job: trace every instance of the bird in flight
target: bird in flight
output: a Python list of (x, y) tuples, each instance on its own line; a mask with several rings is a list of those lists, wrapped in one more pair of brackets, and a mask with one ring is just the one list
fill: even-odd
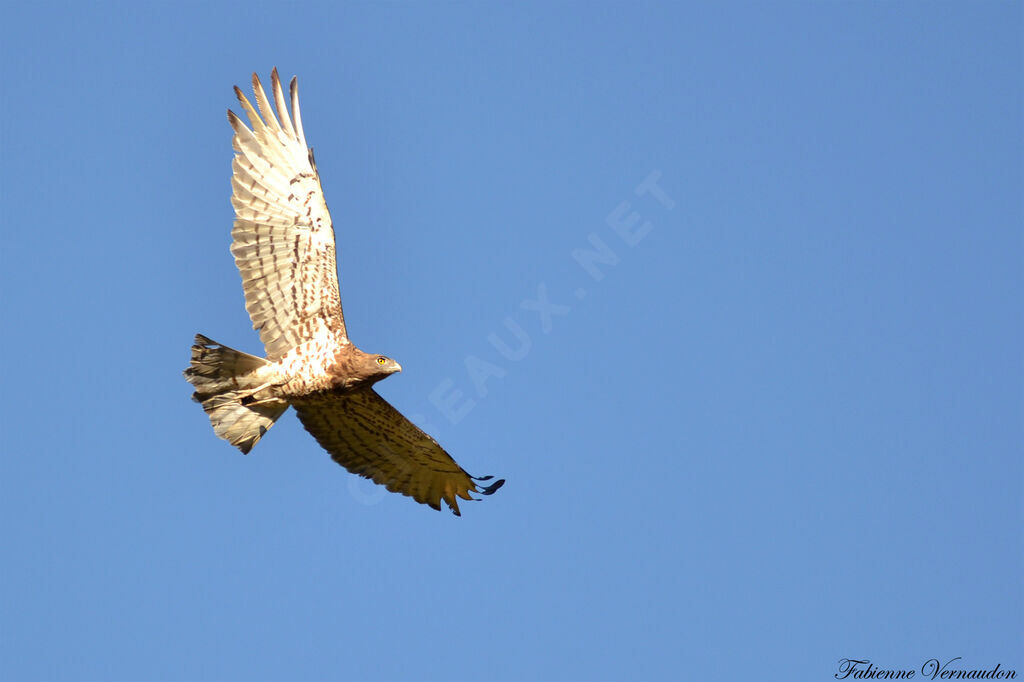
[(342, 310), (336, 266), (335, 234), (311, 148), (307, 147), (301, 120), (296, 78), (290, 82), (290, 110), (275, 67), (271, 77), (275, 111), (256, 73), (252, 82), (258, 112), (237, 86), (234, 91), (250, 126), (229, 109), (228, 120), (233, 129), (232, 200), (235, 212), (231, 251), (242, 277), (247, 310), (265, 348), (266, 359), (238, 351), (196, 334), (189, 368), (184, 372), (217, 435), (247, 454), (290, 405), (295, 408), (299, 420), (336, 462), (352, 472), (438, 510), (442, 499), (455, 515), (460, 515), (458, 499), (473, 500), (471, 493), (490, 495), (503, 485), (504, 480), (470, 477), (432, 437), (422, 431), (379, 395), (372, 386), (402, 368), (393, 358), (361, 351), (349, 338)]

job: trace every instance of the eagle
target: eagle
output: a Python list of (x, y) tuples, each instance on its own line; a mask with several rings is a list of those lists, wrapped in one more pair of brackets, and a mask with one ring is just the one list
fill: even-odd
[(233, 129), (232, 202), (235, 213), (231, 251), (241, 274), (247, 311), (265, 347), (266, 358), (243, 353), (197, 333), (185, 375), (217, 435), (247, 454), (291, 405), (303, 425), (336, 462), (350, 471), (440, 511), (442, 499), (456, 516), (460, 515), (458, 499), (473, 500), (472, 493), (492, 495), (505, 481), (468, 475), (434, 439), (412, 423), (373, 389), (375, 383), (403, 369), (393, 358), (360, 350), (349, 338), (342, 309), (337, 272), (335, 236), (312, 149), (307, 146), (301, 119), (296, 78), (290, 81), (290, 112), (276, 67), (271, 74), (274, 109), (257, 75), (253, 74), (252, 85), (258, 112), (238, 87), (233, 88), (250, 126), (228, 109), (228, 120)]

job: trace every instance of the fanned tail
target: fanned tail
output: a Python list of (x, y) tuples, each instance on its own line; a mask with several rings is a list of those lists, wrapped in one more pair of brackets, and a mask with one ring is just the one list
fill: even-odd
[(264, 359), (223, 346), (198, 333), (191, 349), (191, 366), (184, 371), (184, 376), (195, 389), (193, 400), (200, 403), (209, 417), (216, 434), (247, 454), (288, 407), (288, 403), (271, 395), (268, 389), (271, 384), (268, 368), (273, 364)]

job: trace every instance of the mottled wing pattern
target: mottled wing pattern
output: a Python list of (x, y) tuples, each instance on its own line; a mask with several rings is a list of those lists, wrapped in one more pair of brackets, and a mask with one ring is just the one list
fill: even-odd
[(235, 91), (252, 127), (251, 131), (231, 110), (227, 114), (234, 132), (233, 145), (236, 155), (233, 162), (232, 201), (236, 214), (231, 251), (242, 276), (247, 310), (271, 360), (278, 360), (290, 349), (327, 331), (347, 339), (338, 286), (334, 232), (311, 149), (307, 148), (301, 122), (296, 79), (290, 85), (291, 117), (276, 68), (272, 74), (272, 88), (279, 121), (256, 74), (252, 80), (259, 114), (236, 86)]
[(292, 404), (304, 426), (331, 455), (334, 460), (352, 472), (371, 479), (391, 491), (410, 496), (419, 502), (440, 510), (440, 503), (443, 499), (456, 515), (460, 514), (457, 498), (472, 500), (471, 492), (489, 495), (502, 486), (504, 479), (480, 488), (476, 484), (492, 477), (474, 478), (462, 469), (434, 439), (413, 424), (370, 387), (347, 394), (317, 394), (293, 400)]

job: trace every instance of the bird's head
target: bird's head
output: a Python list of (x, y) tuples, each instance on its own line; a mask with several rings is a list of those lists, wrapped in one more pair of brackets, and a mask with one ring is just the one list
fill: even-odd
[(393, 359), (382, 355), (364, 353), (360, 350), (358, 354), (357, 365), (353, 374), (358, 383), (374, 384), (390, 375), (401, 371), (401, 365)]
[(382, 378), (391, 374), (403, 371), (401, 365), (393, 359), (382, 355), (370, 355), (369, 358), (374, 369), (374, 373)]
[(386, 356), (367, 353), (350, 344), (345, 344), (340, 347), (328, 372), (331, 376), (333, 388), (343, 390), (352, 390), (361, 386), (371, 385), (402, 369), (396, 361)]

